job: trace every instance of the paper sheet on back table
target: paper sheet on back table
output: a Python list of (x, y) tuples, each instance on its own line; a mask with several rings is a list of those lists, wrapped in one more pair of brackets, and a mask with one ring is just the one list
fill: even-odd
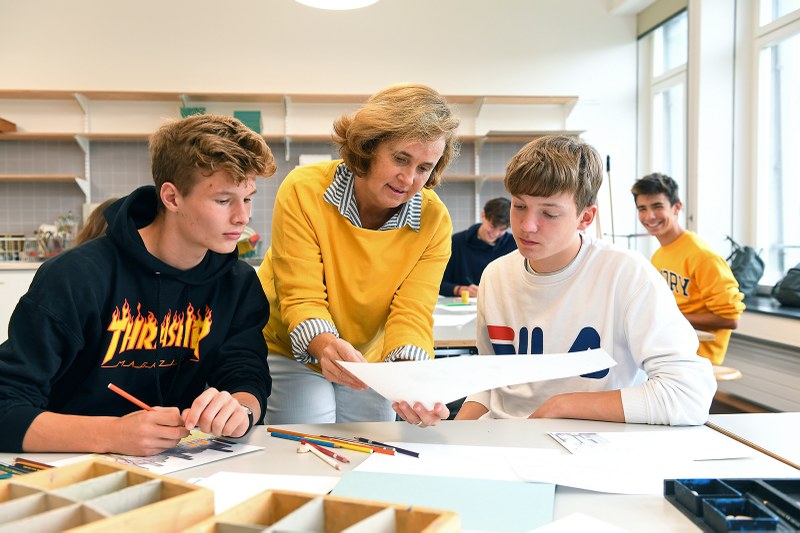
[(420, 402), (430, 410), (436, 402), (447, 403), (474, 393), (503, 386), (575, 376), (603, 370), (617, 364), (604, 349), (600, 348), (581, 352), (527, 355), (485, 355), (442, 358), (429, 361), (418, 361), (368, 364), (336, 361), (345, 369), (390, 401)]

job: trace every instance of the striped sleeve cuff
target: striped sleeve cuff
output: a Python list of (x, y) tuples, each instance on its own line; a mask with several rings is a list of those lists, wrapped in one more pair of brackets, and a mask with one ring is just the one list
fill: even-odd
[(385, 362), (404, 361), (418, 361), (431, 359), (430, 354), (426, 351), (416, 346), (410, 345), (406, 345), (397, 348), (388, 354)]
[(312, 355), (308, 353), (308, 346), (313, 338), (323, 333), (330, 333), (339, 338), (339, 334), (337, 329), (333, 323), (324, 319), (312, 318), (302, 322), (290, 332), (290, 338), (293, 356), (299, 362), (303, 364), (319, 362)]

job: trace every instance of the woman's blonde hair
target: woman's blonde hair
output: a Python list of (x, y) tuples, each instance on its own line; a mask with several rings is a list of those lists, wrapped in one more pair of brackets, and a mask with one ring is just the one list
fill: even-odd
[(399, 139), (418, 140), (429, 142), (444, 138), (445, 147), (442, 155), (432, 171), (425, 188), (433, 188), (439, 184), (444, 171), (460, 149), (456, 134), (459, 123), (446, 101), (439, 93), (427, 86), (416, 84), (403, 84), (388, 87), (375, 94), (355, 113), (342, 116), (334, 122), (332, 139), (346, 165), (356, 176), (365, 176), (368, 172), (377, 147), (382, 141)]

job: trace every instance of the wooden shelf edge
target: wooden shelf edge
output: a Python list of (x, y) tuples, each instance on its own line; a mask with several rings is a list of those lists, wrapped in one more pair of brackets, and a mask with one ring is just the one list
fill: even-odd
[(0, 141), (70, 141), (74, 139), (74, 134), (58, 132), (7, 132), (5, 133), (0, 133)]
[(74, 175), (56, 174), (0, 174), (0, 181), (38, 181), (49, 182), (72, 181), (83, 180), (83, 178)]
[(486, 175), (464, 174), (446, 174), (442, 177), (444, 182), (470, 182), (487, 180), (490, 181), (502, 181), (505, 177), (502, 175)]
[[(94, 133), (44, 132), (10, 132), (8, 133), (0, 133), (0, 142), (5, 141), (72, 141), (79, 137), (98, 142), (144, 142), (148, 140), (151, 134), (142, 132), (120, 133), (116, 132)], [(584, 131), (554, 131), (508, 132), (489, 132), (484, 135), (467, 134), (457, 136), (462, 143), (476, 143), (527, 142), (543, 135), (556, 135), (579, 136)], [(293, 142), (331, 142), (331, 134), (261, 134), (267, 142), (282, 142), (286, 140)]]
[[(78, 93), (91, 100), (169, 101), (181, 102), (185, 99), (197, 102), (242, 102), (283, 103), (286, 97), (291, 103), (312, 104), (362, 104), (371, 96), (366, 94), (274, 93), (219, 93), (186, 91), (182, 92), (148, 91), (60, 90), (0, 89), (0, 99), (69, 100), (73, 100)], [(554, 105), (572, 107), (578, 100), (578, 96), (493, 95), (442, 95), (450, 104), (463, 104), (470, 105), (478, 103), (493, 105)]]

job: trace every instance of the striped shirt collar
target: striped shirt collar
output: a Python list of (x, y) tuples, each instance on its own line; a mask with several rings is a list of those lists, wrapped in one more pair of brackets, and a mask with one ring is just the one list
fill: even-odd
[[(331, 184), (324, 193), (324, 199), (333, 206), (356, 227), (363, 227), (360, 220), (354, 192), (354, 175), (342, 161), (337, 167)], [(422, 196), (421, 192), (417, 192), (411, 199), (403, 204), (401, 209), (390, 218), (378, 231), (382, 231), (401, 228), (407, 225), (416, 232), (420, 231)]]

